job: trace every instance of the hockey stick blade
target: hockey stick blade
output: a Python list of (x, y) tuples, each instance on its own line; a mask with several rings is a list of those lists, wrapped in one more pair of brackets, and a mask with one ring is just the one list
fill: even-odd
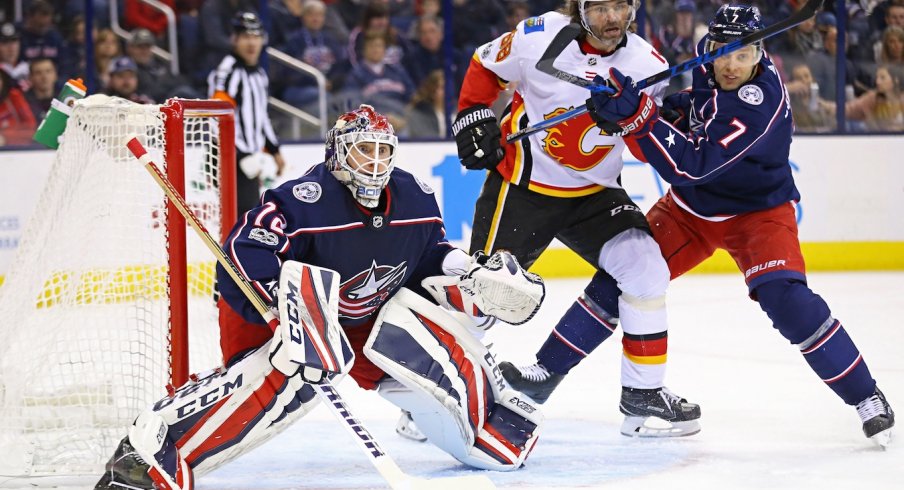
[[(666, 80), (710, 62), (717, 58), (735, 51), (743, 47), (783, 32), (800, 24), (815, 15), (825, 0), (809, 0), (802, 8), (781, 21), (777, 22), (762, 30), (755, 32), (735, 41), (728, 43), (713, 51), (709, 51), (637, 82), (636, 86), (640, 89)], [(536, 65), (537, 69), (556, 78), (590, 90), (608, 91), (608, 87), (603, 88), (575, 75), (558, 70), (552, 63), (571, 41), (577, 38), (583, 28), (577, 24), (568, 24), (553, 40)], [(566, 120), (582, 115), (588, 111), (585, 104), (552, 118), (522, 129), (506, 137), (506, 143), (514, 143), (530, 135), (557, 125)]]
[[(351, 413), (341, 396), (327, 380), (320, 384), (314, 385), (315, 390), (334, 415), (340, 420), (390, 487), (397, 490), (429, 489), (448, 490), (463, 488), (484, 490), (495, 489), (495, 485), (486, 476), (480, 475), (434, 479), (417, 478), (404, 473), (390, 456), (385, 453), (370, 433)], [(146, 149), (136, 135), (130, 135), (124, 140), (124, 144), (136, 158), (143, 164), (170, 201), (197, 234), (265, 320), (271, 325), (278, 320), (245, 277), (240, 274), (236, 266), (210, 234), (166, 176), (152, 160)]]

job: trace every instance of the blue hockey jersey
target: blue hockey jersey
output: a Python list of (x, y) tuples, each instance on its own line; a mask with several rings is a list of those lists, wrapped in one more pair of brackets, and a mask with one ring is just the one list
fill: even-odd
[[(422, 278), (442, 274), (442, 260), (453, 249), (446, 239), (440, 212), (431, 188), (409, 173), (395, 167), (378, 207), (374, 211), (360, 206), (347, 188), (331, 175), (324, 164), (318, 164), (301, 177), (264, 193), (261, 204), (240, 218), (224, 245), (225, 251), (266, 302), (275, 305), (280, 267), (284, 260), (293, 260), (335, 270), (340, 274), (341, 282), (339, 297), (340, 323), (346, 328), (372, 321), (381, 306), (404, 285), (419, 291)], [(253, 323), (265, 322), (222, 267), (217, 265), (217, 279), (221, 294), (231, 308)]]
[[(758, 66), (755, 77), (735, 91), (725, 91), (715, 88), (715, 79), (706, 65), (694, 70), (691, 91), (668, 96), (670, 102), (677, 102), (688, 116), (689, 127), (679, 127), (659, 118), (648, 136), (634, 139), (630, 146), (635, 155), (651, 164), (662, 177), (672, 185), (670, 191), (682, 207), (700, 216), (720, 219), (746, 212), (771, 208), (782, 203), (799, 200), (800, 196), (792, 177), (789, 155), (793, 126), (788, 94), (773, 63), (765, 54)], [(702, 53), (705, 38), (697, 45), (697, 54)]]

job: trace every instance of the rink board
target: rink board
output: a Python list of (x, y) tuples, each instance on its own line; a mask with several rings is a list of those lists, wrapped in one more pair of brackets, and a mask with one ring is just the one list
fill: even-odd
[[(797, 205), (800, 236), (809, 271), (872, 270), (904, 270), (904, 220), (900, 216), (900, 209), (904, 209), (904, 168), (900, 157), (904, 152), (904, 139), (899, 136), (796, 136), (792, 148), (791, 158), (795, 179), (803, 197)], [(474, 205), (484, 178), (483, 172), (466, 172), (458, 163), (454, 142), (402, 143), (398, 165), (432, 187), (443, 212), (448, 238), (457, 245), (467, 247)], [(0, 170), (7, 178), (0, 182), (0, 280), (13, 259), (20, 237), (50, 170), (52, 151), (0, 151)], [(627, 155), (623, 181), (632, 198), (646, 211), (668, 188), (649, 166)], [(549, 277), (587, 276), (593, 269), (557, 242), (537, 261), (536, 270)], [(322, 144), (286, 144), (281, 147), (288, 164), (286, 176), (297, 176), (312, 164), (323, 160)], [(727, 255), (720, 253), (697, 268), (696, 272), (734, 272), (738, 269)]]

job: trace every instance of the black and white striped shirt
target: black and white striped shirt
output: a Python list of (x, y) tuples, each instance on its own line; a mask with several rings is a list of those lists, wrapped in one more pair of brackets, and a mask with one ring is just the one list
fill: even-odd
[(258, 65), (247, 65), (233, 53), (224, 58), (216, 69), (211, 72), (208, 78), (209, 97), (232, 102), (235, 106), (236, 124), (236, 148), (238, 152), (249, 154), (259, 152), (265, 149), (272, 154), (278, 153), (279, 144), (267, 113), (269, 80), (265, 71)]

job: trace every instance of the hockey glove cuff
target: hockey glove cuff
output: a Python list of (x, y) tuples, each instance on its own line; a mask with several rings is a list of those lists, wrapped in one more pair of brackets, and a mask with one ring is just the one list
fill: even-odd
[(505, 151), (501, 143), (501, 132), (494, 113), (486, 105), (478, 104), (462, 110), (451, 128), (457, 144), (459, 157), (463, 166), (470, 170), (494, 168), (504, 158)]

